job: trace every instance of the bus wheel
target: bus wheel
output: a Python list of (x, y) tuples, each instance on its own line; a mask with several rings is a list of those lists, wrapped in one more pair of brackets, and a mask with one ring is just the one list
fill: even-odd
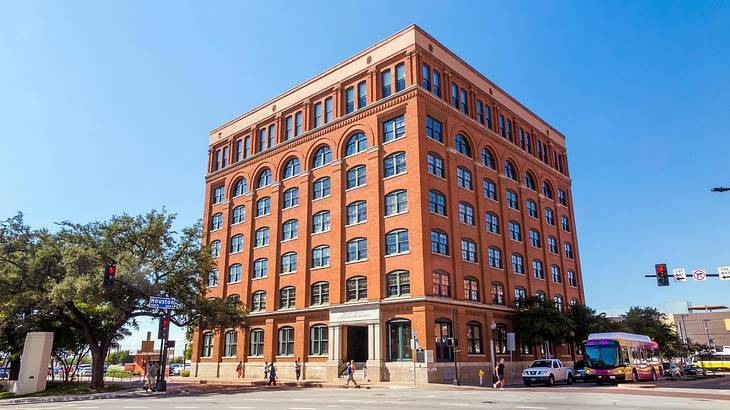
[(633, 370), (632, 373), (632, 382), (634, 383), (638, 383), (639, 381), (639, 379), (638, 374), (636, 370)]

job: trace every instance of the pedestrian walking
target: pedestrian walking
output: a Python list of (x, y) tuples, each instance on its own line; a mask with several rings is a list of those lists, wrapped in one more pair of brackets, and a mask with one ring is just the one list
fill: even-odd
[(354, 377), (355, 369), (355, 365), (354, 360), (351, 360), (348, 365), (345, 371), (346, 376), (347, 374), (347, 379), (346, 383), (344, 387), (347, 388), (349, 387), (349, 383), (352, 381), (356, 388), (360, 388), (360, 385), (355, 381)]
[(151, 365), (150, 370), (148, 373), (147, 378), (150, 391), (156, 391), (157, 386), (156, 384), (158, 375), (160, 370), (159, 365), (158, 363), (155, 363)]
[(269, 378), (269, 363), (267, 362), (265, 362), (264, 369), (264, 380), (268, 380)]
[(500, 390), (504, 390), (505, 370), (505, 368), (504, 359), (500, 359), (499, 365), (495, 366), (495, 374), (497, 378), (497, 382), (493, 384), (493, 386), (496, 390), (498, 384)]
[(296, 381), (299, 382), (301, 375), (301, 369), (302, 367), (300, 359), (301, 358), (297, 358), (295, 362), (295, 369)]
[(270, 386), (273, 384), (274, 387), (276, 387), (276, 369), (273, 362), (269, 365), (268, 377), (269, 375), (269, 380), (267, 385)]
[(143, 385), (143, 388), (146, 392), (154, 386), (154, 380), (151, 379), (151, 376), (153, 367), (151, 362), (147, 362), (146, 366), (145, 367), (145, 381)]
[(239, 362), (237, 366), (235, 372), (236, 370), (237, 377), (239, 380), (242, 376), (243, 372), (242, 360), (241, 362)]

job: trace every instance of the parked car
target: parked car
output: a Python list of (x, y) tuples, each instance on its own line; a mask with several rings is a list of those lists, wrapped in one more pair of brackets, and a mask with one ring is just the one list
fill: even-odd
[(689, 366), (685, 366), (683, 370), (686, 375), (704, 375), (706, 371), (702, 368), (697, 366), (691, 365), (687, 365)]
[(573, 369), (565, 366), (557, 359), (542, 359), (533, 361), (528, 368), (523, 371), (522, 376), (525, 386), (529, 386), (535, 383), (544, 383), (549, 386), (553, 385), (557, 382), (564, 382), (571, 385), (574, 380)]
[(169, 374), (173, 376), (179, 376), (181, 372), (182, 368), (182, 365), (180, 364), (171, 364), (169, 368)]
[(574, 380), (579, 381), (577, 380), (584, 381), (585, 381), (585, 364), (586, 366), (585, 360), (580, 360), (575, 363), (573, 367), (574, 373)]
[(663, 367), (663, 373), (665, 377), (681, 377), (684, 373), (682, 369), (680, 367), (673, 363), (662, 363)]
[(76, 375), (80, 377), (92, 376), (92, 372), (91, 365), (82, 365), (84, 364), (80, 365), (79, 364)]
[(0, 367), (0, 380), (9, 378), (9, 368), (4, 367)]

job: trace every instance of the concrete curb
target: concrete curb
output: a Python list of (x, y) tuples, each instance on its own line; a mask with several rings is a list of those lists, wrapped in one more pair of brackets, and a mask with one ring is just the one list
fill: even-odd
[(8, 399), (0, 401), (0, 405), (28, 404), (52, 402), (62, 402), (77, 401), (131, 397), (136, 396), (145, 397), (168, 394), (169, 392), (146, 393), (138, 391), (138, 388), (131, 388), (114, 392), (102, 393), (95, 393), (83, 395), (44, 396), (42, 397), (24, 397), (12, 399)]

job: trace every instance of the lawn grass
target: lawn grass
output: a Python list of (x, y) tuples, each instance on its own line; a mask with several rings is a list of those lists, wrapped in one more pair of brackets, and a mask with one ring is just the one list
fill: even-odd
[(70, 382), (72, 383), (52, 382), (48, 382), (45, 391), (25, 395), (21, 395), (17, 396), (13, 393), (5, 392), (0, 392), (0, 400), (13, 398), (36, 397), (58, 396), (67, 395), (79, 395), (111, 392), (130, 388), (128, 386), (116, 384), (107, 384), (101, 389), (95, 389), (90, 384), (86, 383)]

